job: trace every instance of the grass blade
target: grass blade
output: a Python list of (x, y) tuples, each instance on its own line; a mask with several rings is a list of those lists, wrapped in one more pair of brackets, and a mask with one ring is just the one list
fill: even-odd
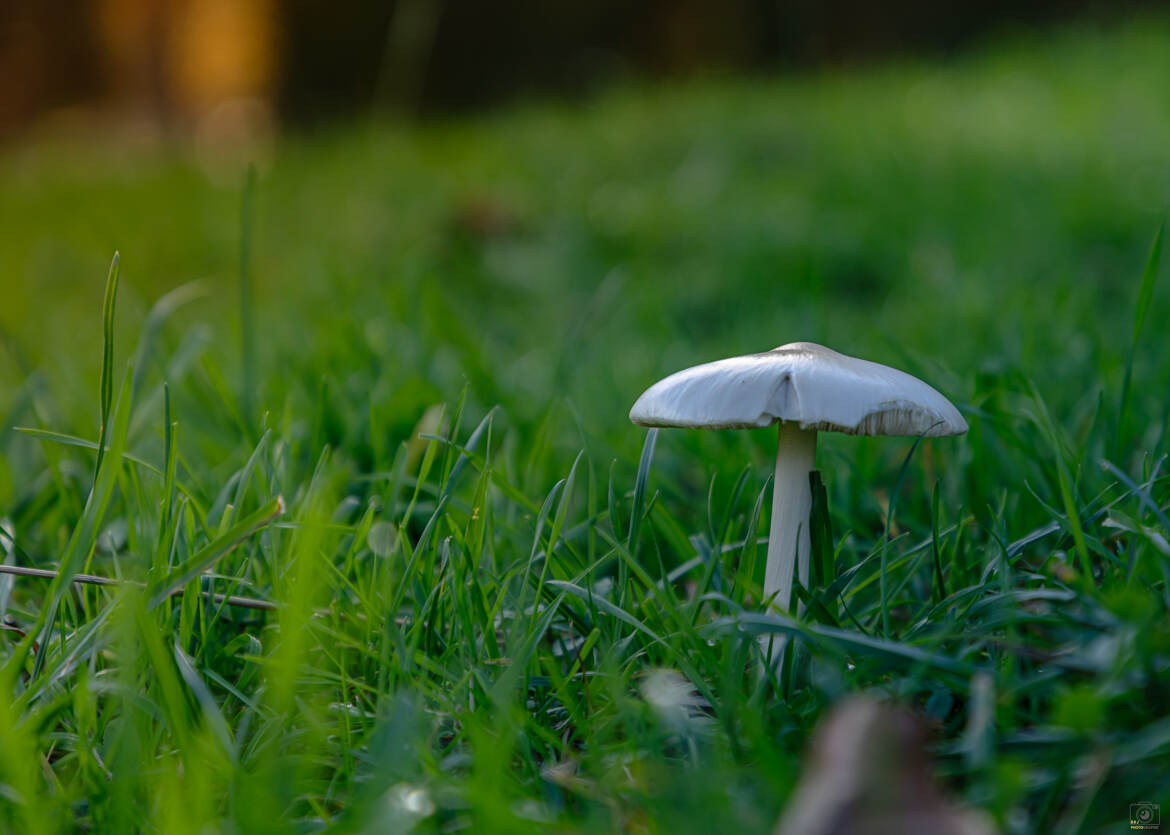
[(243, 382), (240, 400), (244, 423), (250, 428), (254, 415), (254, 399), (257, 382), (255, 337), (256, 325), (254, 313), (254, 291), (251, 270), (251, 248), (252, 242), (254, 197), (256, 185), (256, 167), (250, 164), (246, 172), (241, 203), (239, 274), (241, 345), (241, 355), (243, 370)]
[(942, 601), (947, 595), (943, 574), (941, 560), (940, 533), (940, 486), (937, 480), (932, 491), (931, 514), (931, 547), (934, 571), (933, 598), (936, 603)]
[[(128, 430), (131, 407), (131, 375), (128, 369), (115, 407), (111, 416), (112, 432), (110, 443), (111, 460), (117, 462), (115, 466), (98, 467), (96, 479), (80, 518), (73, 530), (60, 565), (58, 575), (50, 587), (47, 601), (38, 618), (36, 627), (30, 631), (30, 635), (39, 634), (40, 638), (33, 671), (34, 678), (42, 670), (53, 624), (63, 597), (71, 587), (73, 578), (96, 547), (97, 538), (115, 489)], [(12, 659), (23, 664), (23, 652), (16, 652)]]
[(109, 421), (113, 395), (113, 383), (114, 325), (116, 297), (120, 270), (120, 254), (115, 252), (109, 268), (103, 303), (103, 349), (100, 382), (100, 423), (97, 459), (94, 472), (95, 486), (103, 461), (109, 429)]
[(905, 457), (900, 468), (893, 490), (890, 495), (886, 521), (880, 546), (880, 574), (879, 579), (880, 611), (883, 637), (888, 638), (890, 633), (887, 579), (889, 535), (893, 523), (898, 497), (912, 458), (923, 437), (919, 435), (915, 440)]
[(220, 559), (243, 542), (263, 529), (285, 511), (284, 500), (278, 496), (235, 524), (174, 569), (168, 576), (151, 585), (147, 595), (149, 607), (153, 608), (212, 566)]
[(1128, 411), (1134, 359), (1138, 342), (1153, 298), (1154, 287), (1159, 269), (1165, 226), (1165, 218), (1163, 218), (1151, 247), (1142, 276), (1136, 301), (1131, 339), (1125, 367), (1122, 389), (1119, 402), (1117, 435), (1115, 443), (1117, 454), (1122, 450), (1127, 438)]
[(636, 558), (637, 548), (643, 515), (646, 490), (658, 432), (658, 428), (650, 428), (647, 433), (644, 443), (636, 478), (631, 508), (631, 515), (628, 532), (627, 543), (627, 550)]

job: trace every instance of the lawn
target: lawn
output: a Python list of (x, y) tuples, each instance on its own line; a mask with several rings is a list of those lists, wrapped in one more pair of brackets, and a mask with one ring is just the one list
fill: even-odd
[[(1155, 17), (1124, 26), (1013, 36), (944, 63), (922, 59), (780, 79), (710, 79), (618, 89), (581, 104), (540, 103), (410, 128), (369, 121), (285, 139), (258, 158), (253, 184), (238, 163), (92, 128), (0, 149), (0, 410), (0, 539), (8, 563), (122, 578), (106, 588), (0, 577), (0, 832), (303, 832), (769, 832), (793, 788), (812, 727), (849, 692), (879, 692), (929, 718), (935, 770), (951, 794), (987, 811), (1004, 832), (1122, 832), (1134, 801), (1170, 803), (1170, 483), (1163, 457), (1170, 449), (1170, 291), (1155, 243), (1170, 193), (1170, 24)], [(648, 384), (690, 364), (807, 339), (915, 373), (949, 396), (972, 426), (960, 439), (822, 437), (819, 464), (827, 486), (839, 582), (817, 618), (757, 617), (776, 431), (647, 431), (628, 423), (629, 406)], [(780, 689), (754, 659), (758, 629), (798, 635), (794, 669)], [(678, 676), (700, 710), (664, 703), (658, 684)], [(113, 251), (121, 252), (116, 295), (103, 296)], [(264, 600), (273, 610), (223, 604), (224, 593)]]

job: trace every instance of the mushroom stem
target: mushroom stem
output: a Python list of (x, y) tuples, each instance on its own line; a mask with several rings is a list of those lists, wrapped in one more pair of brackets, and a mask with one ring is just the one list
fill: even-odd
[(809, 472), (815, 469), (817, 429), (803, 429), (797, 422), (778, 422), (778, 445), (773, 488), (773, 504), (763, 590), (765, 598), (772, 600), (772, 606), (781, 611), (788, 611), (794, 582), (794, 575), (799, 576), (802, 586), (808, 584), (810, 551), (809, 518), (811, 506)]

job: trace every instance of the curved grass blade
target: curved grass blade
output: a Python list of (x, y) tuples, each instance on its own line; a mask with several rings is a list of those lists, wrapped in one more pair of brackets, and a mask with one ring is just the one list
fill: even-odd
[(1131, 342), (1127, 356), (1122, 389), (1119, 404), (1116, 446), (1117, 454), (1121, 451), (1127, 435), (1128, 409), (1134, 359), (1138, 342), (1152, 301), (1154, 288), (1159, 268), (1166, 221), (1164, 217), (1157, 232), (1144, 268), (1136, 302)]
[(742, 630), (752, 635), (782, 633), (819, 643), (823, 643), (869, 655), (876, 655), (903, 662), (921, 664), (966, 678), (973, 674), (977, 668), (970, 664), (908, 643), (870, 636), (845, 629), (817, 624), (807, 624), (778, 613), (746, 613), (714, 621), (705, 628), (717, 632), (733, 628)]
[(614, 617), (642, 632), (658, 643), (666, 645), (662, 638), (655, 632), (624, 609), (598, 595), (592, 594), (587, 590), (578, 585), (566, 581), (554, 580), (548, 580), (547, 585), (569, 593), (594, 606), (601, 611)]
[(879, 587), (881, 620), (883, 637), (888, 638), (890, 633), (887, 579), (889, 535), (893, 523), (897, 500), (912, 458), (924, 435), (919, 435), (915, 440), (903, 461), (888, 503), (886, 523), (884, 527), (880, 549), (880, 564)]
[(644, 443), (636, 478), (631, 509), (631, 515), (627, 541), (627, 548), (631, 555), (636, 556), (646, 490), (658, 432), (658, 428), (650, 428), (647, 433)]
[[(71, 587), (73, 578), (95, 548), (99, 532), (115, 488), (125, 445), (131, 409), (131, 374), (128, 368), (119, 397), (111, 417), (113, 426), (110, 441), (110, 458), (119, 465), (98, 468), (96, 479), (80, 518), (66, 546), (57, 577), (53, 582), (48, 593), (48, 597), (34, 628), (29, 631), (29, 636), (39, 635), (39, 642), (32, 676), (37, 677), (43, 667), (52, 629), (62, 598)], [(18, 650), (10, 661), (22, 664), (24, 653)]]

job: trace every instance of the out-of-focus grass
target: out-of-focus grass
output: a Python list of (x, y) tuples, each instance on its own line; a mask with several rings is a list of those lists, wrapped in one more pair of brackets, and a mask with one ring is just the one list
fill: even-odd
[[(244, 831), (387, 828), (530, 830), (767, 831), (791, 788), (807, 733), (822, 710), (849, 691), (877, 688), (937, 719), (936, 760), (953, 790), (992, 812), (1005, 831), (1115, 831), (1135, 800), (1170, 801), (1167, 485), (1160, 457), (1167, 449), (1170, 297), (1153, 272), (1145, 329), (1133, 340), (1139, 284), (1170, 186), (1170, 27), (1149, 21), (1105, 32), (1079, 30), (982, 51), (946, 66), (919, 64), (777, 82), (714, 82), (614, 93), (582, 107), (538, 107), (410, 131), (369, 124), (286, 142), (259, 169), (251, 246), (252, 332), (240, 339), (241, 189), (218, 186), (191, 156), (78, 141), (9, 149), (0, 161), (2, 459), (0, 493), (10, 561), (119, 576), (145, 585), (86, 592), (0, 578), (0, 607), (12, 620), (0, 675), (0, 827), (21, 831), (233, 828)], [(889, 504), (910, 440), (825, 437), (821, 453), (841, 572), (860, 565), (827, 601), (837, 625), (754, 616), (751, 533), (775, 446), (772, 432), (661, 432), (650, 468), (637, 467), (645, 436), (625, 419), (630, 402), (651, 381), (691, 363), (805, 338), (918, 373), (956, 400), (973, 426), (966, 438), (923, 444), (910, 463), (883, 554)], [(95, 480), (93, 453), (14, 426), (98, 439), (102, 280), (113, 249), (122, 251), (106, 455)], [(785, 695), (773, 692), (752, 659), (758, 629), (797, 630), (804, 651)], [(232, 610), (194, 594), (198, 589), (274, 600), (277, 613)], [(662, 703), (657, 669), (673, 669), (696, 689), (688, 707)], [(255, 345), (255, 388), (246, 390), (241, 344)], [(256, 535), (280, 495), (287, 511)], [(1122, 417), (1123, 374), (1132, 355), (1132, 381)]]

